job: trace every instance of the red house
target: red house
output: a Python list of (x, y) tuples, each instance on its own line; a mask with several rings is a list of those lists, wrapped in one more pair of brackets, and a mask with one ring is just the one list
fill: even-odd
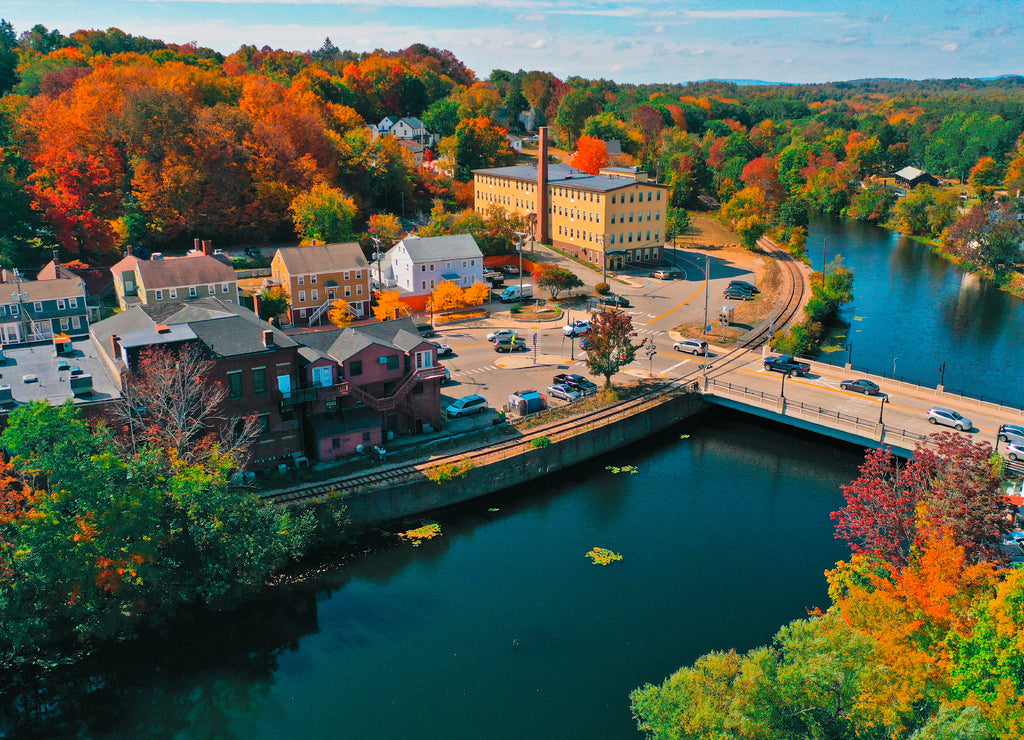
[(438, 364), (435, 344), (422, 338), (411, 318), (296, 336), (302, 345), (298, 350), (298, 367), (302, 382), (283, 402), (285, 407), (301, 407), (304, 412), (309, 446), (318, 461), (331, 460), (356, 451), (359, 445), (367, 447), (384, 444), (396, 434), (420, 433), (442, 427), (440, 387), (445, 375), (444, 367)]

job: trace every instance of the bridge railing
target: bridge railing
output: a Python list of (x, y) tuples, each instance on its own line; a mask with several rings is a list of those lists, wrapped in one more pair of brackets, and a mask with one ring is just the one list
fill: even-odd
[[(872, 439), (878, 438), (880, 442), (895, 438), (900, 438), (910, 443), (908, 447), (914, 446), (919, 442), (927, 442), (927, 435), (892, 426), (881, 424), (876, 419), (868, 419), (807, 403), (789, 399), (782, 399), (777, 395), (716, 379), (708, 379), (707, 385), (709, 393), (720, 393), (741, 397), (746, 400), (777, 410), (783, 416), (790, 415), (813, 419), (820, 422), (826, 421), (835, 427), (851, 427), (858, 433)], [(780, 410), (780, 400), (784, 401)]]

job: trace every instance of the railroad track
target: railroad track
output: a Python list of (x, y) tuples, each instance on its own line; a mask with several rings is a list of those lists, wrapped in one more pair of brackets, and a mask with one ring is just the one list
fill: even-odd
[[(476, 466), (513, 456), (529, 449), (534, 440), (545, 437), (554, 442), (574, 434), (580, 429), (597, 427), (660, 402), (669, 396), (697, 389), (697, 379), (706, 372), (703, 366), (678, 378), (666, 381), (632, 398), (607, 407), (524, 431), (515, 440), (496, 443), (483, 443), (479, 446), (451, 454), (434, 457), (417, 464), (412, 463), (379, 469), (363, 475), (345, 476), (295, 488), (269, 492), (263, 496), (264, 500), (285, 505), (299, 503), (334, 493), (345, 494), (403, 483), (422, 475), (429, 469), (462, 462), (468, 459)], [(788, 281), (785, 299), (768, 320), (761, 322), (737, 347), (717, 358), (708, 366), (707, 375), (712, 378), (724, 374), (749, 361), (748, 352), (763, 343), (773, 329), (782, 329), (795, 318), (805, 295), (806, 287), (797, 262), (791, 255), (780, 250), (771, 253), (782, 266)]]

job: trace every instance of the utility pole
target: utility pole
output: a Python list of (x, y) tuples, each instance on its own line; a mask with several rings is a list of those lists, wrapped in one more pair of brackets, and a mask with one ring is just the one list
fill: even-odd
[(822, 279), (822, 288), (826, 287), (825, 286), (825, 280), (827, 269), (827, 237), (823, 237), (823, 256)]
[(706, 254), (705, 277), (705, 284), (704, 288), (705, 296), (704, 326), (703, 331), (706, 334), (709, 328), (709, 282), (710, 260), (710, 255)]

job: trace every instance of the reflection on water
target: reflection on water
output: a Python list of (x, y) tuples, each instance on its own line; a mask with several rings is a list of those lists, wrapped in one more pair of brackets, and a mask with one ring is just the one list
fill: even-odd
[[(711, 410), (682, 428), (541, 481), (436, 514), (444, 534), (415, 548), (385, 535), (367, 553), (333, 565), (324, 563), (233, 614), (193, 615), (161, 636), (150, 636), (50, 681), (48, 699), (64, 713), (47, 722), (16, 713), (8, 700), (0, 728), (18, 736), (312, 738), (417, 738), (638, 737), (628, 709), (628, 692), (646, 682), (658, 682), (707, 651), (764, 645), (782, 624), (828, 602), (823, 572), (847, 552), (833, 537), (829, 513), (841, 504), (839, 486), (855, 477), (861, 453), (723, 410)], [(624, 560), (605, 567), (593, 566), (584, 554), (597, 545), (623, 554)], [(42, 707), (41, 695), (30, 690), (7, 698)], [(605, 465), (636, 465), (637, 475), (610, 475)]]
[[(930, 251), (928, 247), (895, 232), (868, 225), (828, 219), (812, 220), (807, 244), (815, 269), (821, 269), (821, 242), (827, 238), (829, 260), (838, 253), (855, 274), (854, 302), (843, 310), (843, 320), (850, 323), (849, 340), (853, 342), (852, 360), (855, 368), (891, 376), (895, 358), (898, 377), (932, 387), (940, 383), (940, 364), (945, 363), (946, 390), (997, 400), (1016, 406), (1024, 405), (1024, 388), (1005, 379), (1024, 363), (1024, 344), (1020, 340), (1024, 319), (1024, 303), (978, 275), (966, 273)], [(836, 364), (846, 363), (846, 350), (823, 354), (821, 359)]]

